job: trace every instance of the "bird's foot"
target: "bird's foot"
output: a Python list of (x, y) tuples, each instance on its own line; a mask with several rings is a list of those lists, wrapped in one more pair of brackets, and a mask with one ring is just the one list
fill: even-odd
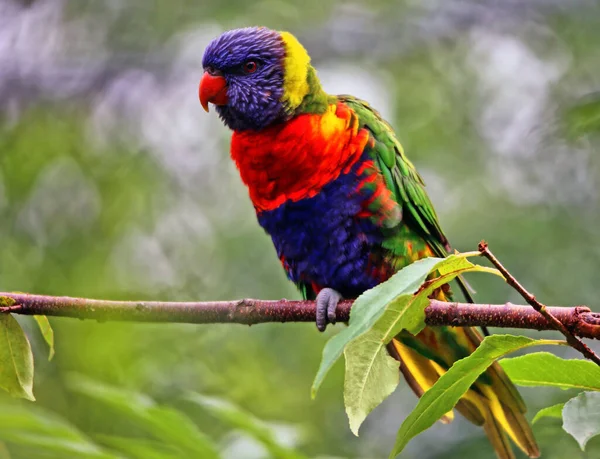
[(322, 332), (325, 330), (328, 323), (336, 324), (336, 309), (339, 302), (342, 298), (341, 294), (335, 290), (330, 288), (323, 288), (318, 294), (316, 298), (316, 323), (318, 330)]

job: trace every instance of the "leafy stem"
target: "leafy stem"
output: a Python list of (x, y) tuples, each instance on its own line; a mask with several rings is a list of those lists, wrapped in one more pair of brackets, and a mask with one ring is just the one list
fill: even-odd
[(525, 289), (510, 273), (500, 262), (489, 249), (488, 245), (485, 241), (481, 241), (478, 246), (479, 252), (491, 262), (503, 275), (507, 283), (517, 291), (525, 300), (530, 305), (539, 313), (540, 313), (553, 328), (559, 331), (565, 336), (567, 341), (572, 347), (580, 352), (588, 359), (600, 366), (600, 357), (576, 336), (559, 320), (550, 312), (546, 306), (538, 301), (535, 296)]

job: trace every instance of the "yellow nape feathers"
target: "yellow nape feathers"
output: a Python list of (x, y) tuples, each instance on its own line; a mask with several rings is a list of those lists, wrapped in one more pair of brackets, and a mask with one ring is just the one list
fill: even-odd
[(288, 32), (280, 32), (280, 34), (285, 46), (284, 71), (284, 89), (282, 101), (288, 110), (293, 110), (299, 106), (304, 98), (310, 90), (307, 78), (310, 61), (310, 58), (306, 50), (294, 36)]

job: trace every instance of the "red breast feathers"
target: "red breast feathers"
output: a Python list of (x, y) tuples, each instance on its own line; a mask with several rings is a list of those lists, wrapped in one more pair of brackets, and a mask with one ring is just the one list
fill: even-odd
[(329, 106), (324, 114), (301, 114), (287, 121), (259, 131), (234, 132), (231, 144), (231, 155), (239, 170), (243, 182), (248, 186), (251, 199), (257, 211), (273, 210), (288, 200), (295, 201), (315, 196), (324, 186), (333, 181), (341, 174), (348, 173), (361, 156), (369, 138), (368, 131), (359, 128), (357, 118), (350, 108), (340, 102)]

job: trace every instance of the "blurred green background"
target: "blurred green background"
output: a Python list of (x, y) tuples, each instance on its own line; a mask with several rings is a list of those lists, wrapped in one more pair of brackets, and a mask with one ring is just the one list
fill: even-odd
[[(597, 306), (600, 209), (600, 6), (596, 0), (485, 0), (378, 0), (373, 2), (166, 0), (0, 0), (0, 290), (117, 299), (212, 300), (251, 297), (270, 299), (300, 297), (285, 278), (270, 241), (257, 224), (249, 198), (228, 155), (228, 133), (214, 113), (204, 114), (196, 98), (203, 51), (210, 39), (227, 29), (255, 24), (292, 31), (305, 44), (329, 93), (351, 93), (370, 101), (394, 125), (408, 153), (424, 177), (444, 228), (457, 250), (473, 250), (482, 238), (528, 288), (547, 304)], [(320, 334), (309, 324), (271, 324), (251, 327), (129, 324), (50, 319), (56, 333), (56, 357), (50, 363), (40, 334), (28, 319), (20, 320), (29, 334), (36, 358), (35, 403), (16, 402), (0, 394), (0, 458), (75, 457), (203, 457), (185, 442), (210, 444), (226, 458), (309, 457), (386, 458), (400, 423), (417, 401), (405, 384), (367, 419), (358, 439), (349, 432), (342, 399), (343, 367), (338, 364), (313, 402), (309, 391), (325, 342), (341, 325)], [(483, 432), (459, 418), (449, 426), (437, 425), (411, 442), (402, 458), (494, 458)], [(545, 458), (599, 458), (600, 438), (590, 441), (586, 454), (562, 431), (558, 420), (541, 420), (534, 428)], [(480, 302), (520, 301), (518, 297), (496, 278), (471, 277)], [(540, 408), (569, 399), (569, 392), (523, 389), (532, 416)], [(190, 392), (229, 401), (246, 413), (222, 417), (204, 403), (190, 402)], [(68, 435), (59, 443), (60, 428), (87, 440), (90, 450), (71, 448)], [(152, 400), (166, 408), (147, 412)], [(180, 419), (190, 420), (188, 437)]]

